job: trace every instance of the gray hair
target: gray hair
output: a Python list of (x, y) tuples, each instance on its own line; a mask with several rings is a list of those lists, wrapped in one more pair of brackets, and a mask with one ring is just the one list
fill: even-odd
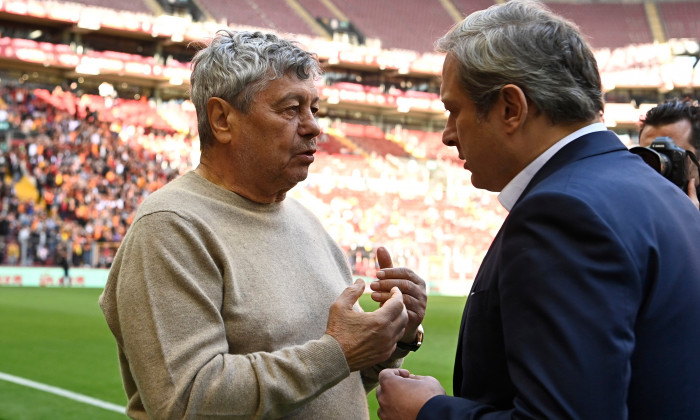
[(210, 98), (217, 97), (226, 101), (236, 109), (246, 114), (250, 109), (256, 94), (266, 89), (270, 81), (293, 74), (300, 79), (305, 80), (310, 78), (317, 79), (321, 74), (321, 69), (316, 55), (302, 49), (295, 42), (282, 39), (273, 34), (257, 32), (219, 30), (209, 44), (196, 53), (192, 61), (191, 85), (190, 96), (196, 110), (201, 147), (203, 149), (209, 146), (214, 139), (207, 113), (207, 103)]
[(477, 107), (479, 116), (483, 117), (490, 111), (504, 85), (513, 84), (521, 88), (529, 100), (555, 124), (588, 121), (603, 111), (604, 107), (600, 76), (594, 55), (576, 25), (553, 13), (539, 2), (526, 0), (512, 0), (504, 4), (494, 5), (487, 9), (473, 13), (457, 24), (436, 43), (436, 50), (449, 54), (457, 60), (460, 71), (460, 80), (467, 94)]

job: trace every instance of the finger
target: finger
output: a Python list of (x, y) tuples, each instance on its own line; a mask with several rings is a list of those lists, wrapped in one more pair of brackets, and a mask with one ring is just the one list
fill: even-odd
[(404, 307), (403, 298), (403, 294), (399, 288), (397, 287), (393, 287), (390, 291), (391, 297), (390, 295), (389, 302), (394, 301), (395, 301), (402, 307)]
[(362, 279), (358, 278), (353, 285), (346, 288), (341, 294), (336, 301), (340, 303), (345, 307), (350, 308), (355, 304), (363, 293), (365, 288), (365, 284)]
[(371, 296), (374, 301), (381, 302), (388, 300), (390, 298), (391, 294), (390, 290), (395, 287), (399, 288), (403, 294), (404, 298), (404, 302), (408, 305), (414, 302), (425, 302), (427, 297), (425, 283), (421, 280), (415, 283), (407, 280), (383, 280), (379, 281), (374, 281), (369, 285), (372, 292)]
[(372, 292), (371, 295), (372, 300), (381, 304), (382, 304), (392, 297), (390, 292)]
[(695, 182), (696, 182), (694, 177), (689, 180), (688, 189), (688, 196), (691, 200), (696, 206), (697, 208), (699, 201), (697, 196), (697, 192)]
[(381, 387), (381, 384), (385, 379), (388, 376), (394, 375), (394, 370), (396, 369), (383, 369), (379, 372), (378, 379)]
[[(405, 305), (409, 308), (417, 305), (422, 306), (426, 306), (420, 302), (426, 301), (419, 296), (414, 296), (411, 292), (402, 291), (403, 299)], [(379, 303), (383, 303), (390, 299), (394, 295), (389, 291), (373, 291), (370, 296), (374, 301)]]
[(393, 266), (392, 260), (390, 255), (387, 249), (383, 247), (379, 247), (377, 250), (376, 256), (380, 269), (388, 268), (392, 268)]
[(372, 300), (378, 303), (381, 308), (385, 302), (389, 299), (390, 299), (391, 295), (389, 292), (372, 292), (370, 296), (371, 296)]
[(404, 293), (410, 292), (412, 290), (422, 290), (425, 288), (424, 283), (418, 276), (413, 276), (410, 278), (406, 278), (384, 279), (376, 280), (370, 283), (370, 288), (375, 291), (388, 291), (394, 287), (398, 287)]
[(403, 295), (399, 289), (395, 287), (396, 288), (392, 288), (390, 298), (375, 312), (380, 312), (386, 314), (390, 319), (394, 319), (400, 316), (402, 312), (405, 312), (406, 310), (403, 300)]
[[(427, 294), (421, 289), (411, 288), (409, 291), (404, 288), (399, 288), (402, 292), (404, 303), (409, 311), (413, 308), (425, 308), (427, 303)], [(384, 303), (392, 297), (392, 293), (390, 291), (378, 290), (374, 290), (370, 296), (375, 302)]]
[(401, 368), (388, 368), (380, 371), (378, 378), (380, 384), (385, 382), (396, 376), (407, 378), (411, 375), (409, 370)]
[(396, 267), (398, 268), (390, 267), (385, 267), (378, 271), (383, 273), (383, 279), (407, 279), (412, 276), (416, 277), (411, 269), (403, 267)]

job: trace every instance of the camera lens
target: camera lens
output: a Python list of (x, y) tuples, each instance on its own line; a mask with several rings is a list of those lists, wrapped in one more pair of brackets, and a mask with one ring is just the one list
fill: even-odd
[(650, 166), (658, 172), (664, 176), (667, 176), (670, 169), (672, 167), (669, 158), (665, 154), (659, 153), (649, 148), (641, 147), (634, 147), (629, 150), (633, 153), (636, 154), (642, 158), (646, 164)]

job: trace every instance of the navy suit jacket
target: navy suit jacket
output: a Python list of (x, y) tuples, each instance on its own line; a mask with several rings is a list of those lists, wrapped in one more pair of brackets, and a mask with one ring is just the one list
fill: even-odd
[(587, 134), (564, 147), (537, 173), (510, 212), (483, 261), (465, 305), (455, 363), (453, 396), (434, 396), (422, 408), (417, 419), (648, 419), (663, 420), (700, 419), (700, 213), (680, 189), (668, 181), (627, 150), (612, 131)]

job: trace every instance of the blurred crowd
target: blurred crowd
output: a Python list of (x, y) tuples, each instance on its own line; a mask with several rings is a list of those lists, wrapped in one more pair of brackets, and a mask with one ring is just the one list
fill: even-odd
[[(1, 86), (0, 94), (0, 263), (8, 265), (60, 265), (65, 257), (71, 267), (108, 267), (143, 198), (196, 164), (198, 145), (196, 137), (174, 131), (168, 132), (113, 119), (109, 122), (97, 111), (74, 104), (75, 108), (61, 109), (34, 95), (33, 90), (22, 86)], [(376, 270), (374, 249), (381, 245), (391, 250), (395, 264), (414, 267), (428, 278), (463, 280), (472, 277), (505, 214), (494, 195), (472, 188), (461, 167), (451, 160), (429, 163), (372, 154), (368, 156), (319, 153), (307, 180), (291, 192), (314, 212), (345, 251), (356, 275), (373, 276)]]
[(373, 154), (368, 156), (318, 155), (307, 180), (298, 188), (292, 189), (291, 194), (301, 200), (318, 215), (328, 231), (346, 251), (355, 274), (373, 277), (376, 271), (374, 250), (379, 246), (385, 246), (391, 252), (395, 265), (411, 267), (424, 275), (432, 290), (437, 292), (446, 281), (453, 280), (464, 288), (465, 280), (472, 280), (492, 239), (501, 225), (506, 213), (498, 202), (495, 194), (473, 188), (461, 165), (457, 165), (450, 159), (430, 164), (411, 159), (398, 159), (391, 156), (381, 157)]
[[(157, 139), (167, 141), (173, 134), (150, 131), (142, 127), (124, 126), (117, 122), (103, 122), (97, 113), (88, 111), (85, 115), (52, 107), (34, 96), (31, 89), (15, 86), (3, 86), (0, 95), (0, 116), (4, 137), (0, 159), (0, 254), (2, 263), (14, 265), (57, 265), (60, 252), (66, 252), (71, 266), (108, 267), (120, 240), (125, 233), (142, 198), (178, 175), (182, 167), (173, 167), (161, 152), (143, 146)], [(188, 137), (179, 136), (176, 142), (187, 148)]]

